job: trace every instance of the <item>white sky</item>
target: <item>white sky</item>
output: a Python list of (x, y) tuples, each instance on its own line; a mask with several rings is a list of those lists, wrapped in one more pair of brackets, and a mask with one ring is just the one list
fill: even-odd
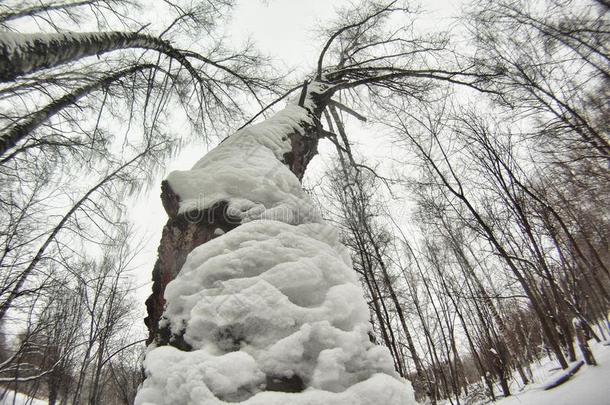
[[(296, 74), (304, 75), (312, 71), (325, 38), (319, 38), (315, 32), (322, 23), (333, 18), (335, 9), (350, 2), (345, 0), (239, 0), (233, 16), (232, 23), (226, 32), (238, 43), (250, 38), (254, 41), (260, 51), (272, 56), (278, 68), (294, 69)], [(157, 257), (157, 251), (162, 229), (168, 218), (159, 199), (161, 181), (171, 170), (188, 170), (212, 145), (195, 142), (167, 165), (166, 171), (155, 180), (150, 192), (138, 197), (130, 213), (139, 235), (145, 241), (145, 246), (139, 258), (136, 276), (138, 302), (142, 303), (150, 293), (151, 273)], [(432, 0), (424, 3), (426, 14), (420, 18), (422, 29), (439, 29), (449, 26), (452, 21), (451, 16), (456, 15), (463, 0)], [(378, 134), (367, 133), (366, 128), (349, 128), (354, 141), (373, 159), (383, 156), (391, 145), (380, 140)], [(323, 142), (320, 146), (320, 155), (316, 157), (310, 166), (309, 172), (321, 172), (325, 153), (329, 147)], [(141, 310), (145, 311), (143, 304)]]

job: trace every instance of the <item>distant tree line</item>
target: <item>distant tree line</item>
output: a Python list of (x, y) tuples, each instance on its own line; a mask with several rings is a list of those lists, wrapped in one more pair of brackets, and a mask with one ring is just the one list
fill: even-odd
[[(532, 383), (531, 364), (548, 355), (563, 369), (579, 357), (594, 365), (596, 359), (588, 353), (588, 340), (603, 341), (610, 337), (610, 256), (609, 251), (610, 141), (608, 116), (610, 19), (608, 7), (602, 2), (553, 1), (472, 1), (460, 21), (468, 34), (470, 50), (457, 51), (487, 77), (487, 96), (469, 96), (452, 88), (438, 88), (426, 102), (411, 102), (384, 94), (385, 102), (368, 112), (389, 130), (398, 154), (392, 166), (399, 172), (383, 177), (384, 168), (364, 166), (347, 142), (337, 142), (337, 165), (328, 169), (321, 206), (339, 224), (369, 299), (375, 340), (391, 349), (397, 371), (413, 380), (419, 396), (459, 404), (511, 395), (511, 380), (516, 379), (522, 384)], [(408, 202), (396, 203), (394, 192)], [(401, 212), (410, 212), (408, 221)]]

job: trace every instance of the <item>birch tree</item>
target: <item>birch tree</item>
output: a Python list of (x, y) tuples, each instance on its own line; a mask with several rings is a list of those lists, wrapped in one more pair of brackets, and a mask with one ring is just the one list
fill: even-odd
[[(123, 200), (129, 193), (139, 189), (171, 153), (187, 141), (190, 128), (223, 127), (228, 116), (239, 116), (241, 109), (240, 98), (252, 97), (255, 101), (276, 81), (276, 77), (265, 74), (264, 59), (247, 44), (241, 49), (230, 49), (223, 45), (216, 30), (231, 4), (224, 1), (195, 3), (185, 7), (173, 2), (164, 2), (163, 18), (154, 26), (135, 17), (139, 5), (127, 0), (86, 0), (82, 1), (9, 2), (0, 6), (0, 72), (0, 201), (2, 222), (0, 266), (3, 270), (0, 291), (0, 319), (31, 291), (52, 254), (72, 255), (67, 239), (88, 243), (99, 240), (122, 220)], [(166, 126), (169, 119), (185, 121), (183, 134)], [(187, 40), (200, 39), (197, 48), (181, 46)], [(173, 107), (184, 110), (181, 117), (172, 116)], [(89, 184), (96, 175), (103, 179), (99, 184)], [(60, 205), (67, 207), (62, 215), (58, 211)], [(33, 25), (39, 32), (26, 33)]]

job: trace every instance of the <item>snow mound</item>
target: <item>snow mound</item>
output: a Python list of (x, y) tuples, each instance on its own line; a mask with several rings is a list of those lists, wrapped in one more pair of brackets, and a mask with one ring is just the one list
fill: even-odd
[[(246, 404), (379, 404), (409, 404), (413, 399), (410, 385), (396, 376), (389, 353), (385, 348), (372, 344), (368, 337), (368, 310), (347, 253), (330, 226), (319, 224), (291, 225), (275, 221), (257, 220), (243, 225), (193, 250), (177, 278), (168, 284), (165, 294), (167, 305), (161, 325), (169, 326), (173, 334), (180, 337), (194, 349), (186, 353), (172, 347), (156, 347), (146, 356), (145, 367), (149, 376), (135, 404), (220, 404), (231, 401)], [(274, 384), (300, 391), (289, 394), (269, 391)]]
[(291, 142), (288, 135), (292, 133), (302, 133), (302, 123), (311, 122), (306, 109), (290, 104), (283, 110), (261, 123), (242, 129), (224, 141), (195, 164), (191, 170), (171, 172), (167, 179), (173, 191), (180, 196), (180, 213), (196, 210), (202, 211), (220, 201), (229, 201), (229, 213), (245, 222), (255, 219), (272, 219), (294, 224), (320, 221), (320, 217), (302, 188), (298, 180), (283, 162), (285, 153), (291, 151)]

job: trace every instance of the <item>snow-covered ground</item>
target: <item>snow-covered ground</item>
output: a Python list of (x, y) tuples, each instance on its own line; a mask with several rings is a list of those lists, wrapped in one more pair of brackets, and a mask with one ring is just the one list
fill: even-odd
[[(570, 380), (558, 387), (546, 391), (541, 388), (545, 383), (558, 376), (559, 370), (550, 371), (557, 365), (549, 361), (544, 361), (533, 369), (534, 376), (537, 380), (537, 384), (530, 384), (521, 390), (517, 385), (513, 387), (513, 396), (499, 400), (491, 405), (610, 405), (610, 346), (592, 343), (592, 348), (599, 366), (583, 366)], [(46, 401), (38, 399), (32, 399), (21, 393), (17, 393), (14, 405), (47, 405)], [(14, 392), (8, 391), (0, 401), (0, 405), (13, 405)], [(0, 393), (4, 392), (0, 387)]]
[(0, 388), (0, 395), (4, 394), (0, 400), (0, 405), (45, 405), (48, 403), (47, 401), (29, 397), (21, 393), (16, 393), (13, 391), (7, 391), (5, 392), (3, 388)]
[(501, 399), (493, 405), (610, 405), (610, 346), (605, 346), (601, 344), (592, 343), (592, 349), (599, 366), (584, 366), (565, 383), (555, 388), (548, 390), (542, 388), (545, 384), (561, 374), (561, 370), (551, 371), (557, 364), (549, 362), (544, 362), (533, 370), (537, 383), (528, 385), (520, 391), (518, 387), (513, 388), (513, 396)]

